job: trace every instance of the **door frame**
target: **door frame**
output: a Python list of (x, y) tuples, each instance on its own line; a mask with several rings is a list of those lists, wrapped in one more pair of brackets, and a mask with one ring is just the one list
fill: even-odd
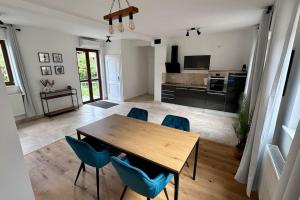
[[(87, 83), (88, 82), (90, 87), (89, 88), (90, 100), (85, 102), (82, 101), (83, 104), (85, 104), (100, 100), (103, 100), (102, 85), (101, 72), (100, 65), (99, 50), (94, 49), (82, 48), (76, 48), (76, 52), (77, 64), (78, 65), (77, 51), (81, 51), (85, 52), (86, 61), (87, 67), (87, 72), (88, 76)], [(96, 79), (91, 79), (90, 63), (89, 56), (88, 52), (92, 52), (96, 53), (97, 65), (98, 76), (99, 86), (99, 90), (100, 98), (94, 99), (93, 91), (92, 86), (92, 81), (98, 80)], [(87, 81), (81, 81), (80, 78), (79, 70), (78, 69), (79, 79), (80, 88), (81, 96), (82, 99), (81, 82), (85, 82)]]

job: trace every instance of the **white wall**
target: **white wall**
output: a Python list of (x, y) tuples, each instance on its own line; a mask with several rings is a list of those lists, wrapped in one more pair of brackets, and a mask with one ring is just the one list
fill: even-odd
[(154, 49), (155, 51), (154, 47), (149, 47), (147, 48), (147, 52), (148, 56), (147, 54), (148, 60), (147, 58), (148, 64), (148, 94), (154, 95)]
[[(179, 45), (178, 54), (178, 59), (181, 66), (182, 72), (184, 65), (184, 56), (193, 55), (211, 55), (211, 69), (236, 69), (241, 70), (243, 64), (248, 64), (254, 37), (254, 35), (256, 32), (254, 28), (249, 28), (249, 29), (233, 31), (229, 32), (209, 33), (203, 33), (199, 36), (193, 34), (189, 37), (184, 36), (180, 37), (168, 38), (167, 42), (168, 46), (168, 53), (167, 57), (168, 63), (171, 59), (171, 45)], [(191, 72), (189, 69), (183, 72)]]
[(148, 51), (146, 47), (150, 45), (150, 42), (138, 40), (122, 40), (122, 62), (123, 84), (124, 98), (125, 100), (141, 95), (148, 93)]
[(6, 200), (17, 200), (21, 199), (32, 200), (35, 198), (34, 197), (28, 173), (26, 169), (25, 163), (19, 139), (17, 133), (17, 131), (12, 112), (9, 102), (2, 74), (0, 72), (0, 125), (1, 129), (0, 136), (0, 159), (1, 157), (0, 166), (0, 199)]
[(105, 55), (120, 55), (121, 59), (121, 70), (120, 74), (121, 90), (121, 95), (123, 100), (125, 100), (141, 95), (148, 93), (149, 68), (148, 62), (149, 54), (150, 42), (147, 41), (126, 39), (127, 40), (114, 40), (110, 43), (107, 43), (105, 49)]
[(162, 78), (162, 74), (166, 72), (165, 67), (166, 58), (167, 54), (167, 47), (164, 45), (155, 45), (154, 50), (154, 100), (160, 102), (161, 100), (161, 90)]
[[(39, 94), (43, 87), (39, 80), (44, 79), (48, 79), (56, 81), (54, 87), (58, 89), (66, 88), (67, 85), (70, 85), (78, 90), (79, 101), (81, 102), (80, 88), (78, 70), (77, 66), (76, 51), (76, 47), (78, 47), (79, 43), (78, 37), (57, 32), (52, 32), (48, 30), (38, 29), (29, 27), (25, 27), (21, 26), (21, 32), (18, 32), (17, 35), (22, 56), (25, 67), (27, 77), (29, 82), (29, 86), (32, 93), (33, 102), (37, 110), (37, 114), (41, 114), (43, 113)], [(51, 57), (51, 63), (39, 63), (38, 56), (38, 52), (44, 52), (52, 54), (53, 53), (61, 53), (63, 57), (63, 64), (65, 71), (65, 75), (55, 75), (54, 69), (54, 65), (61, 65), (59, 64), (54, 64)], [(63, 98), (55, 100), (55, 104), (49, 104), (51, 109), (59, 109), (67, 104), (70, 106), (71, 102), (70, 98)], [(46, 65), (51, 65), (52, 69), (52, 76), (42, 76), (41, 73), (40, 66)]]

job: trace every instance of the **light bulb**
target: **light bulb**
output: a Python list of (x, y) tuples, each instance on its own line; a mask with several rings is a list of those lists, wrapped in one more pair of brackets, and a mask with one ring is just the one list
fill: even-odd
[(109, 25), (108, 30), (111, 35), (112, 33), (113, 35), (114, 31), (112, 23), (112, 19), (109, 19)]
[(110, 24), (108, 30), (110, 34), (113, 34), (114, 30), (113, 31), (113, 26), (111, 25)]
[(135, 25), (133, 19), (133, 15), (131, 12), (129, 15), (129, 27), (132, 31), (133, 30), (135, 29)]
[(118, 28), (118, 29), (120, 32), (124, 32), (124, 28), (123, 23), (119, 23)]
[(122, 17), (120, 14), (119, 19), (118, 29), (120, 32), (124, 32), (124, 27), (122, 21)]

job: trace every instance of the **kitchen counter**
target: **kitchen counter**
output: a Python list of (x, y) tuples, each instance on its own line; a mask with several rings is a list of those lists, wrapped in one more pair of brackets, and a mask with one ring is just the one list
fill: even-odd
[(162, 85), (173, 86), (183, 87), (192, 88), (203, 89), (207, 89), (207, 86), (203, 85), (190, 84), (176, 83), (162, 83)]

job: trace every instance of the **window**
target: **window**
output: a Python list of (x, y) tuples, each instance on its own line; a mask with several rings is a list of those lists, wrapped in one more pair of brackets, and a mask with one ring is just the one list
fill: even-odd
[(12, 85), (14, 84), (14, 80), (13, 79), (11, 67), (9, 61), (6, 47), (5, 42), (4, 40), (0, 40), (0, 47), (1, 45), (0, 52), (0, 69), (4, 76), (4, 81), (6, 85)]

